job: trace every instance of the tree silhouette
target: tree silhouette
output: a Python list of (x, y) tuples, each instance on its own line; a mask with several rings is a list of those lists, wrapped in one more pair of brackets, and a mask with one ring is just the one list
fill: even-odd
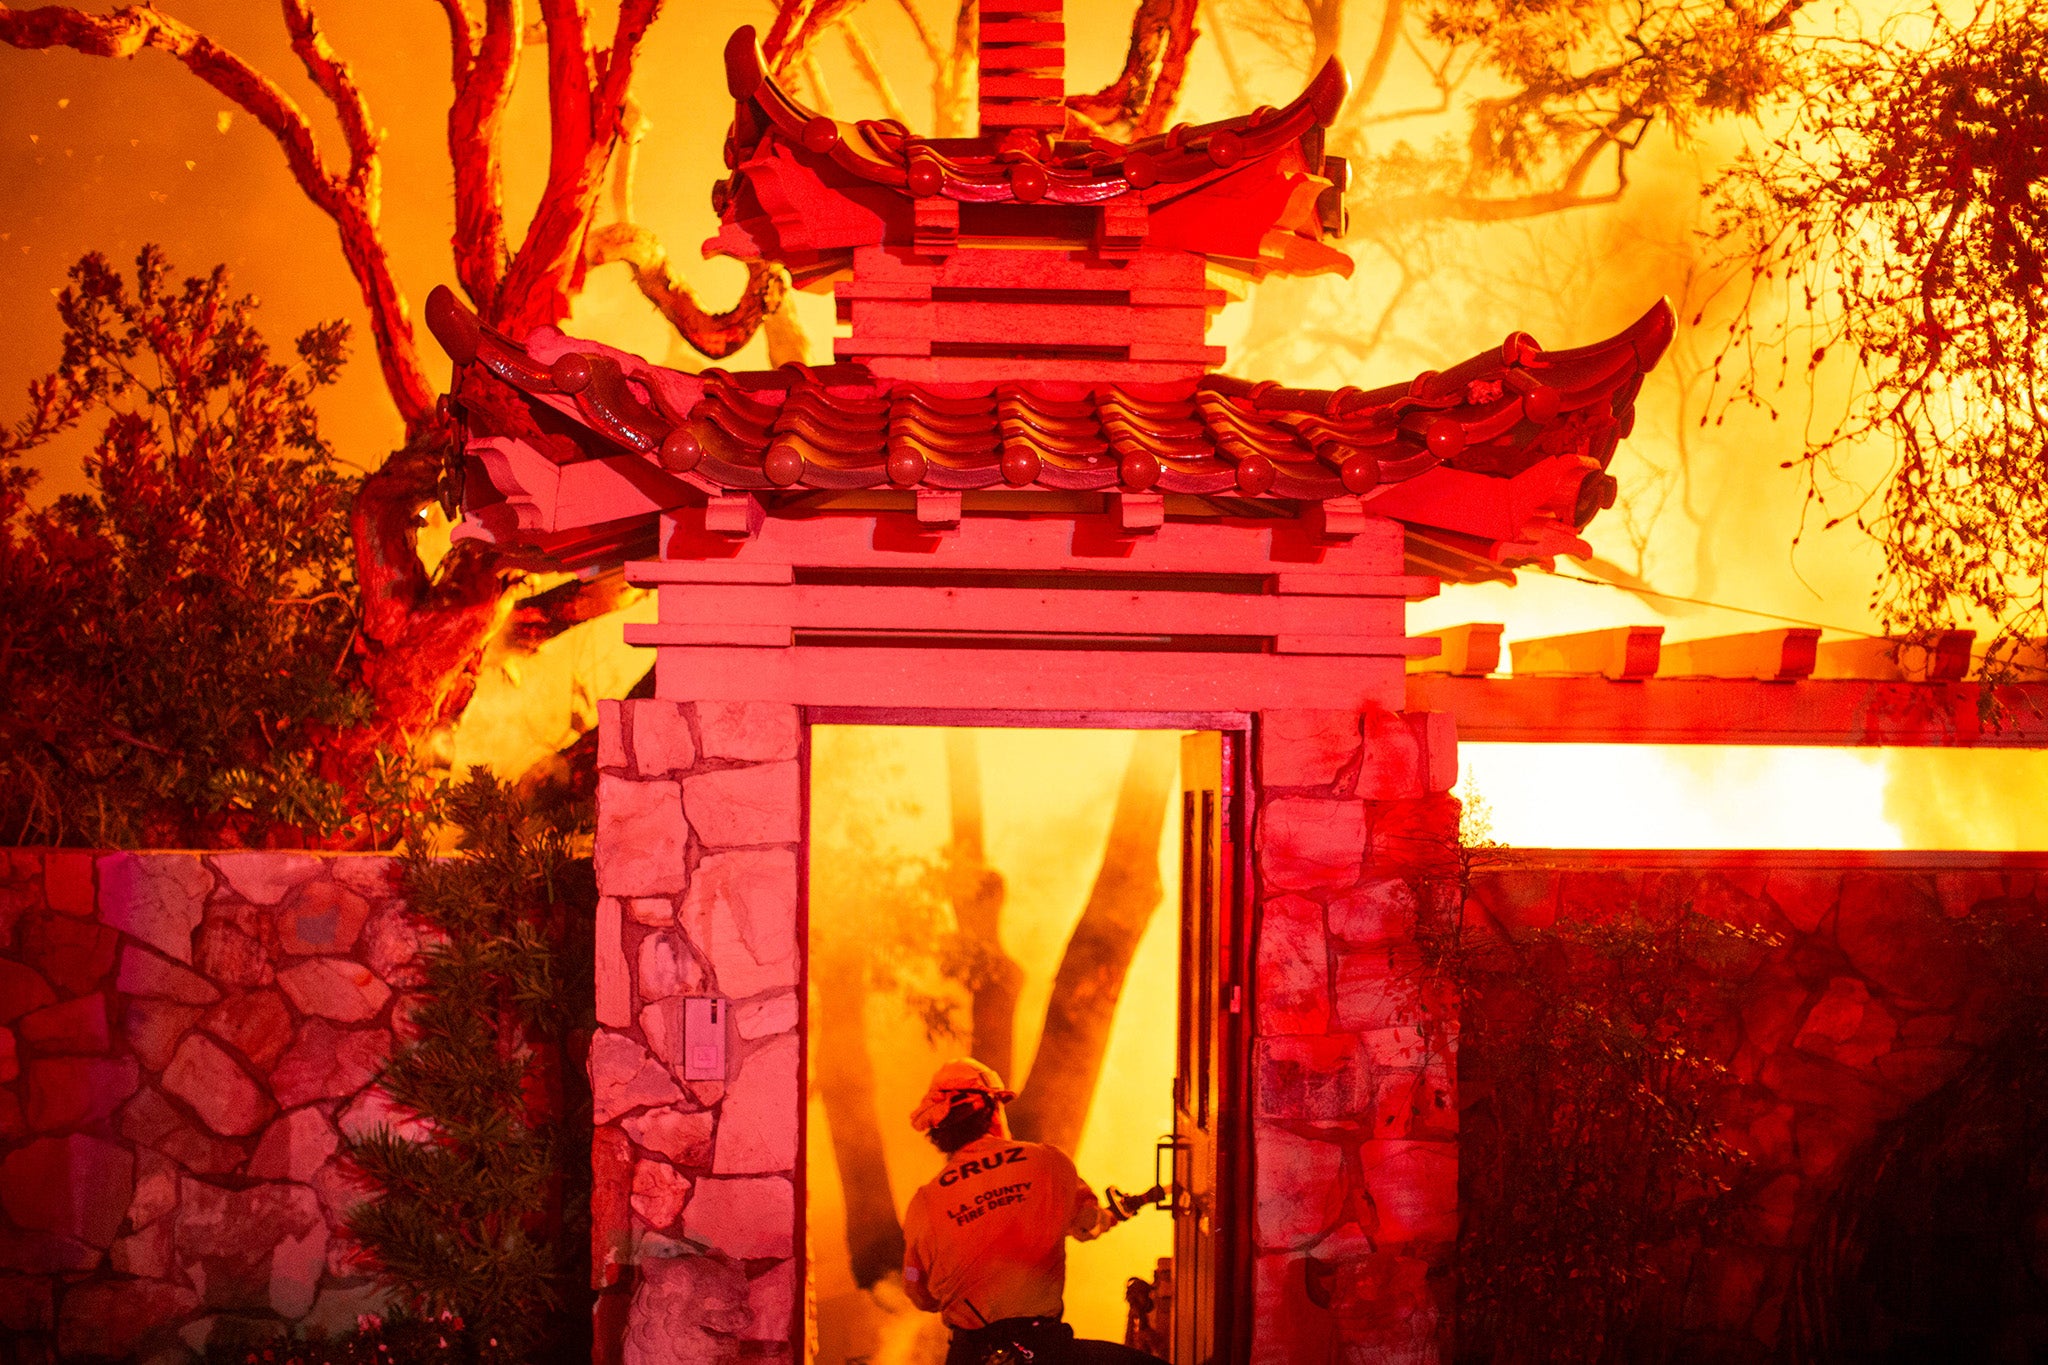
[[(1936, 8), (1893, 16), (1875, 36), (1824, 45), (1813, 56), (1812, 78), (1791, 95), (1792, 126), (1739, 163), (1720, 188), (1721, 238), (1748, 268), (1739, 278), (1745, 303), (1730, 326), (1731, 353), (1776, 355), (1779, 367), (1733, 368), (1737, 396), (1775, 409), (1777, 392), (1838, 354), (1853, 367), (1856, 382), (1834, 420), (1819, 422), (1801, 457), (1811, 499), (1829, 525), (1852, 519), (1881, 543), (1888, 572), (1873, 598), (1886, 625), (1905, 632), (1947, 626), (1978, 612), (2001, 623), (1992, 671), (2012, 674), (2024, 661), (2022, 642), (2048, 632), (2048, 287), (2048, 39), (2037, 7), (1991, 0), (1957, 19)], [(1873, 437), (1896, 452), (1889, 479), (1861, 488), (1838, 475), (1840, 457)], [(1771, 303), (1792, 290), (1802, 307), (1788, 326)]]

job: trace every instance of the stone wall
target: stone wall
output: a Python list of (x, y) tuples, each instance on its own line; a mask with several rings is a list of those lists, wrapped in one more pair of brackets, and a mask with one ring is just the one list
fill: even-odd
[[(593, 1271), (599, 1289), (598, 1358), (630, 1362), (795, 1361), (804, 1346), (799, 1323), (803, 1038), (798, 1026), (803, 933), (800, 845), (805, 832), (804, 730), (794, 705), (637, 700), (601, 704), (597, 849), (596, 1007), (598, 1024), (590, 1059), (594, 1107)], [(685, 1001), (712, 996), (726, 1001), (723, 1074), (689, 1080), (684, 1049)]]
[(1253, 1102), (1255, 1182), (1253, 1359), (1258, 1362), (1419, 1362), (1449, 1360), (1450, 1259), (1457, 1231), (1457, 1112), (1453, 1091), (1455, 1016), (1444, 1002), (1425, 999), (1414, 935), (1418, 918), (1456, 903), (1458, 805), (1446, 793), (1456, 769), (1448, 717), (1369, 711), (1263, 713), (1258, 733), (1259, 812), (1253, 858), (1262, 912), (1256, 940)]
[(185, 1360), (208, 1343), (314, 1328), (343, 1331), (379, 1303), (371, 1285), (350, 1266), (340, 1233), (343, 1211), (362, 1196), (334, 1160), (339, 1140), (392, 1114), (370, 1082), (401, 1027), (420, 931), (398, 901), (395, 859), (272, 852), (197, 854), (12, 850), (0, 856), (0, 1326), (18, 1358)]
[(1998, 922), (2041, 917), (2048, 892), (2039, 857), (1989, 855), (1617, 854), (1513, 854), (1509, 865), (1474, 877), (1466, 929), (1512, 935), (1571, 919), (1591, 923), (1658, 904), (1682, 904), (1726, 922), (1764, 928), (1779, 941), (1723, 973), (1720, 990), (1701, 993), (1685, 1015), (1686, 1040), (1729, 1070), (1730, 1083), (1717, 1111), (1722, 1137), (1751, 1160), (1736, 1189), (1737, 1215), (1695, 1251), (1681, 1256), (1671, 1276), (1673, 1325), (1688, 1342), (1689, 1358), (1736, 1362), (1772, 1360), (1794, 1267), (1847, 1163), (1889, 1123), (1952, 1077), (1991, 1040), (2006, 999), (1975, 947)]

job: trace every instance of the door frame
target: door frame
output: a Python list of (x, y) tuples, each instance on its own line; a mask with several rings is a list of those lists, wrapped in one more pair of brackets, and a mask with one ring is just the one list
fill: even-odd
[[(1218, 1293), (1220, 1358), (1233, 1361), (1248, 1360), (1255, 1314), (1250, 1303), (1256, 1190), (1251, 1091), (1256, 1012), (1256, 947), (1262, 927), (1261, 903), (1252, 879), (1255, 873), (1251, 835), (1255, 829), (1258, 717), (1247, 711), (1030, 710), (800, 705), (804, 830), (801, 846), (799, 926), (802, 941), (798, 1026), (803, 1074), (809, 1076), (809, 882), (810, 728), (817, 725), (895, 727), (1217, 731), (1234, 737), (1232, 760), (1223, 777), (1235, 792), (1226, 809), (1232, 846), (1229, 896), (1217, 909), (1241, 926), (1239, 934), (1219, 937), (1229, 951), (1217, 960), (1235, 973), (1243, 993), (1223, 1058), (1223, 1079), (1218, 1128), (1228, 1142), (1230, 1177), (1219, 1239), (1229, 1277)], [(799, 1110), (799, 1182), (808, 1163), (808, 1105)], [(798, 1184), (798, 1247), (804, 1246), (809, 1213), (807, 1190)]]

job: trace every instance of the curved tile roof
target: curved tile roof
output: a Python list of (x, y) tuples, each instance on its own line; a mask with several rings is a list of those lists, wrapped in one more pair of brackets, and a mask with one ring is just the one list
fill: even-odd
[[(523, 346), (486, 327), (442, 287), (427, 300), (426, 321), (458, 364), (457, 402), (477, 412), (515, 395), (546, 410), (552, 434), (539, 447), (555, 465), (631, 454), (704, 491), (1024, 488), (1167, 493), (1293, 503), (1360, 497), (1371, 511), (1454, 534), (1558, 548), (1614, 498), (1606, 463), (1631, 427), (1639, 384), (1670, 340), (1674, 318), (1662, 301), (1612, 339), (1572, 350), (1545, 351), (1522, 332), (1452, 368), (1379, 389), (1305, 390), (1211, 374), (1189, 384), (1145, 386), (1007, 383), (931, 386), (880, 380), (860, 365), (686, 374), (543, 328)], [(487, 416), (472, 423), (480, 437), (497, 424)]]
[(1090, 239), (1102, 212), (1137, 215), (1152, 243), (1246, 264), (1256, 272), (1350, 272), (1350, 259), (1322, 239), (1342, 230), (1344, 164), (1323, 154), (1323, 132), (1342, 106), (1348, 82), (1334, 58), (1285, 108), (1264, 107), (1240, 117), (1174, 129), (1127, 145), (1099, 136), (1081, 140), (1056, 139), (1023, 129), (971, 138), (922, 139), (894, 120), (840, 121), (808, 109), (780, 87), (766, 70), (752, 28), (741, 28), (729, 40), (724, 59), (736, 113), (723, 152), (731, 175), (711, 192), (723, 229), (705, 244), (707, 254), (782, 261), (802, 281), (844, 268), (846, 252), (857, 246), (911, 240), (916, 204), (939, 204), (968, 213), (967, 232), (977, 211), (1019, 212), (1023, 217), (981, 221), (980, 232)]

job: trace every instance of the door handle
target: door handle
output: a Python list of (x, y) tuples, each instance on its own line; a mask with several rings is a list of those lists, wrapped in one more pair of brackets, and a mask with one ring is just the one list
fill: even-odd
[[(1184, 1151), (1191, 1153), (1192, 1145), (1188, 1140), (1177, 1135), (1168, 1134), (1161, 1137), (1155, 1145), (1155, 1187), (1165, 1191), (1164, 1205), (1177, 1218), (1193, 1211), (1194, 1203), (1191, 1193), (1178, 1181), (1178, 1154)], [(1163, 1176), (1161, 1169), (1163, 1159), (1168, 1169)]]

